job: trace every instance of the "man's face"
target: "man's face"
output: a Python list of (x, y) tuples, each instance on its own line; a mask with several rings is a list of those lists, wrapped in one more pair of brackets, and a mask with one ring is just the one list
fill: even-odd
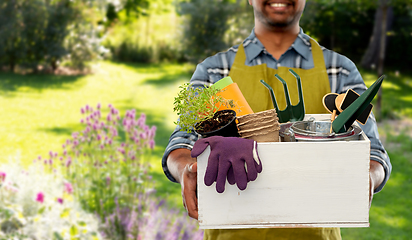
[(265, 25), (269, 27), (277, 27), (283, 28), (291, 26), (298, 23), (305, 6), (306, 0), (249, 0), (249, 4), (253, 6), (255, 15), (258, 21)]

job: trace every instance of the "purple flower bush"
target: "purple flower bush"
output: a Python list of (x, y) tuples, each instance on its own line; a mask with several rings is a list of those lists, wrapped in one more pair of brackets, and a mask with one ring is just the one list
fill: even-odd
[(117, 208), (112, 214), (107, 217), (102, 225), (103, 230), (102, 234), (105, 238), (115, 240), (129, 239), (140, 240), (161, 240), (165, 239), (170, 240), (203, 240), (203, 230), (198, 229), (197, 221), (188, 217), (187, 214), (182, 214), (179, 210), (168, 208), (165, 204), (164, 200), (160, 201), (153, 197), (149, 197), (143, 202), (131, 209), (127, 208)]
[[(136, 115), (135, 110), (126, 111), (125, 117), (121, 117), (118, 110), (109, 104), (107, 113), (104, 117), (99, 103), (95, 108), (87, 105), (80, 110), (83, 117), (80, 121), (83, 127), (81, 131), (75, 132), (63, 145), (62, 153), (50, 151), (47, 158), (39, 157), (36, 162), (46, 165), (50, 172), (62, 172), (68, 183), (64, 185), (64, 192), (71, 194), (80, 202), (83, 209), (95, 214), (100, 218), (100, 231), (105, 239), (200, 239), (204, 232), (198, 230), (197, 222), (179, 213), (169, 210), (163, 203), (159, 203), (153, 195), (153, 181), (148, 173), (150, 166), (148, 159), (150, 152), (155, 146), (154, 136), (155, 138), (156, 127), (146, 125), (146, 118), (145, 114)], [(37, 196), (39, 203), (42, 196)], [(57, 198), (57, 202), (64, 201)], [(167, 215), (171, 213), (176, 215)]]
[(117, 205), (122, 208), (135, 206), (141, 201), (136, 193), (143, 194), (152, 188), (151, 177), (147, 173), (149, 169), (149, 163), (144, 159), (154, 146), (155, 126), (150, 127), (145, 124), (146, 116), (142, 113), (138, 118), (134, 110), (127, 111), (122, 119), (118, 110), (110, 104), (106, 117), (102, 117), (101, 107), (99, 103), (96, 108), (87, 105), (80, 110), (83, 116), (80, 121), (83, 126), (83, 130), (72, 134), (71, 138), (64, 143), (62, 153), (50, 151), (48, 159), (39, 158), (44, 164), (49, 165), (51, 169), (61, 170), (72, 185), (75, 195), (82, 205), (84, 209), (97, 214), (103, 218), (109, 213), (113, 212)]

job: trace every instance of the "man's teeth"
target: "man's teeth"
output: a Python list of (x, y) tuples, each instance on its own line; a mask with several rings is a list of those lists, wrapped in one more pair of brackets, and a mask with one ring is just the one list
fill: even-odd
[(281, 7), (285, 7), (288, 5), (285, 3), (271, 3), (270, 6), (273, 7), (278, 7), (276, 8)]

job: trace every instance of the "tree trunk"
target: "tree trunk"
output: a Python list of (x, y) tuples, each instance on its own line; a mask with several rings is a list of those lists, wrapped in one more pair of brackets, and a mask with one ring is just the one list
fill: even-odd
[[(379, 5), (376, 11), (374, 26), (371, 38), (367, 49), (363, 57), (362, 56), (361, 66), (367, 69), (373, 69), (377, 68), (377, 73), (379, 77), (383, 75), (384, 67), (385, 54), (387, 43), (387, 32), (390, 31), (393, 20), (393, 9), (389, 5), (389, 0), (380, 0)], [(382, 88), (380, 88), (377, 95), (377, 101), (375, 109), (375, 113), (378, 121), (380, 121), (382, 114)]]
[[(379, 76), (383, 75), (384, 67), (385, 52), (386, 48), (387, 25), (388, 9), (387, 0), (382, 0), (383, 4), (381, 5), (382, 17), (381, 33), (380, 38), (380, 49), (379, 54), (378, 67), (377, 71), (378, 75)], [(378, 92), (376, 108), (377, 119), (379, 122), (382, 116), (382, 88), (380, 88)]]
[(58, 66), (57, 61), (58, 60), (54, 59), (52, 60), (51, 60), (50, 64), (52, 68), (53, 73), (55, 73), (55, 71), (56, 71)]
[[(393, 11), (392, 7), (388, 6), (388, 0), (380, 0), (379, 6), (376, 11), (373, 30), (370, 39), (367, 49), (364, 54), (361, 61), (360, 65), (364, 68), (369, 69), (376, 69), (379, 64), (380, 53), (382, 34), (386, 37), (386, 32), (390, 31), (392, 25), (393, 19)], [(382, 32), (383, 21), (382, 23), (384, 8), (386, 11), (386, 30), (383, 34)], [(385, 37), (385, 42), (383, 46), (386, 48), (387, 42)]]
[(14, 72), (16, 64), (15, 58), (13, 54), (10, 54), (9, 57), (9, 71)]

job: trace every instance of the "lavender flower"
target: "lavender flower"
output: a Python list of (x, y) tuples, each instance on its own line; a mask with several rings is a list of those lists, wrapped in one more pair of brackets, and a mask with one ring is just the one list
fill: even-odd
[[(94, 111), (91, 106), (87, 105), (82, 108), (83, 129), (72, 134), (71, 138), (66, 141), (62, 156), (56, 156), (53, 152), (53, 158), (62, 157), (63, 161), (53, 161), (53, 168), (57, 163), (61, 167), (66, 179), (71, 183), (71, 189), (75, 188), (76, 191), (64, 189), (71, 194), (83, 204), (82, 207), (88, 211), (97, 214), (103, 222), (111, 222), (115, 230), (106, 234), (120, 236), (108, 239), (130, 239), (130, 236), (137, 236), (140, 231), (142, 217), (149, 208), (145, 200), (150, 193), (153, 183), (152, 177), (148, 175), (149, 163), (145, 161), (145, 157), (155, 146), (154, 140), (156, 127), (146, 125), (146, 115), (142, 113), (138, 117), (135, 109), (126, 111), (125, 116), (121, 117), (118, 110), (111, 104), (109, 104), (108, 115), (102, 116), (103, 109), (99, 103)], [(117, 216), (111, 216), (115, 211)], [(116, 196), (119, 201), (114, 201)], [(140, 206), (139, 210), (135, 207)]]
[(106, 178), (106, 185), (110, 185), (111, 178), (109, 176), (107, 177)]
[[(183, 213), (175, 209), (166, 206), (164, 200), (159, 201), (159, 200), (150, 196), (139, 195), (140, 202), (135, 208), (120, 208), (118, 203), (115, 211), (107, 217), (102, 225), (105, 237), (109, 239), (124, 239), (123, 236), (127, 236), (127, 239), (162, 240), (164, 239), (177, 240), (199, 240), (203, 239), (203, 230), (198, 229), (197, 221), (189, 218)], [(121, 235), (116, 232), (116, 222), (120, 223), (123, 230)]]

